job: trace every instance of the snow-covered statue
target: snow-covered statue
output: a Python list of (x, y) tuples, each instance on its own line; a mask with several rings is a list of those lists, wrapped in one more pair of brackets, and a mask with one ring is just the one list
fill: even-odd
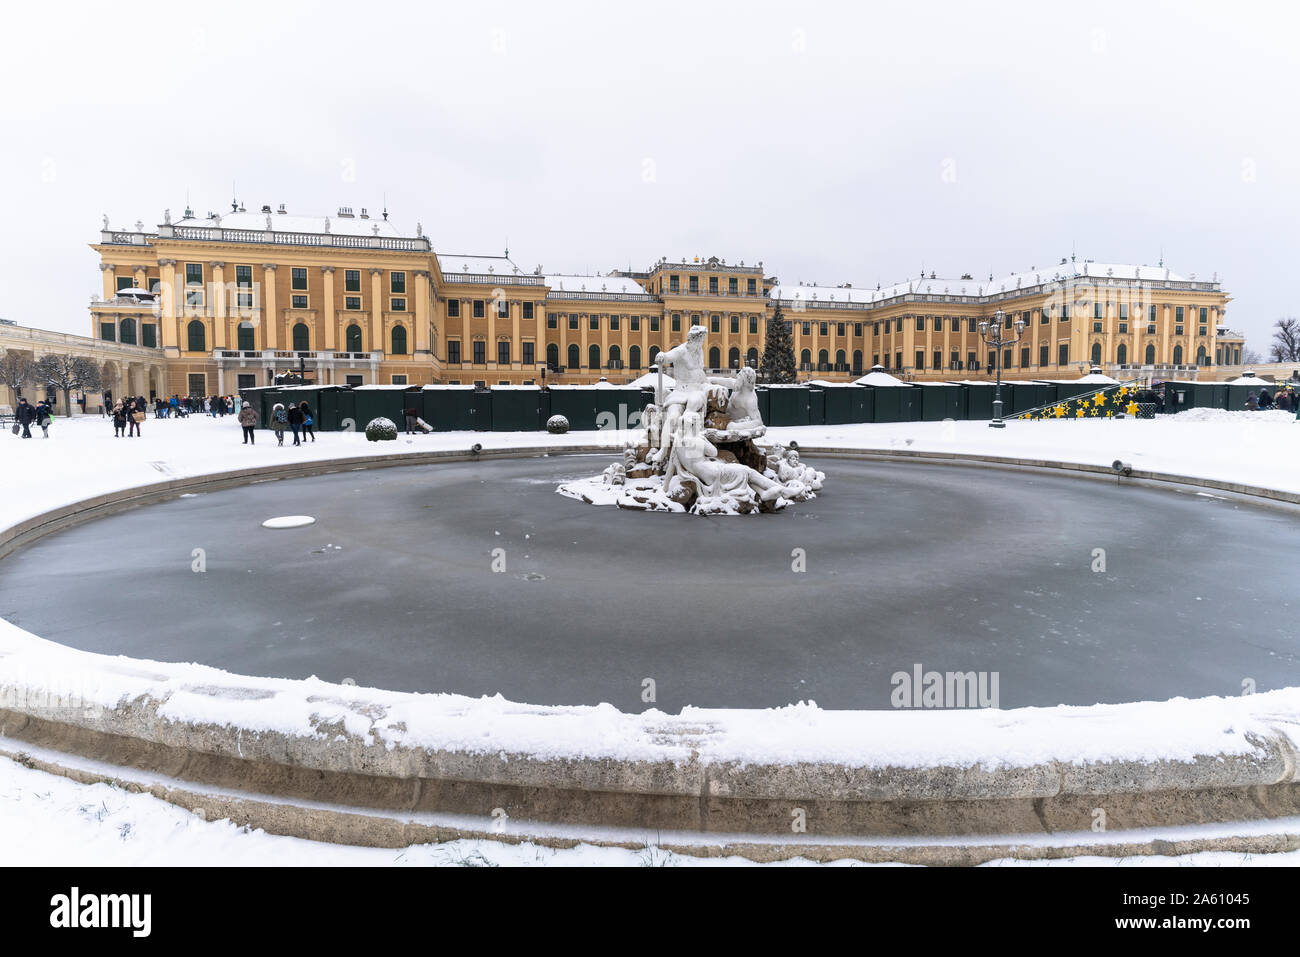
[(622, 462), (608, 467), (599, 477), (568, 482), (557, 489), (561, 494), (595, 504), (611, 504), (628, 509), (719, 514), (741, 514), (772, 511), (812, 498), (824, 483), (824, 474), (800, 463), (797, 452), (779, 445), (766, 449), (754, 443), (767, 432), (759, 409), (755, 371), (747, 366), (730, 375), (709, 375), (704, 359), (705, 328), (695, 325), (681, 344), (656, 356), (661, 367), (672, 367), (673, 388), (642, 410), (639, 424), (624, 449)]

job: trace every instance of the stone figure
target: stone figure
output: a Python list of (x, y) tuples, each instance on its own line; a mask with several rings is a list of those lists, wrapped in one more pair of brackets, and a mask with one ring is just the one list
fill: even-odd
[(700, 497), (713, 500), (740, 493), (741, 498), (756, 497), (763, 502), (773, 502), (779, 497), (795, 498), (801, 494), (801, 489), (788, 487), (743, 464), (718, 461), (718, 451), (702, 433), (699, 412), (686, 412), (682, 418), (682, 429), (675, 442), (667, 469), (666, 478), (698, 483)]

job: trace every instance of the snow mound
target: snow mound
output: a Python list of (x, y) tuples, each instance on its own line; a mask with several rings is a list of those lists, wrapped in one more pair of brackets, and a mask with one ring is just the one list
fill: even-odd
[(262, 527), (274, 529), (281, 529), (302, 527), (315, 524), (316, 520), (314, 517), (302, 515), (296, 515), (292, 516), (281, 516), (268, 519), (262, 523)]

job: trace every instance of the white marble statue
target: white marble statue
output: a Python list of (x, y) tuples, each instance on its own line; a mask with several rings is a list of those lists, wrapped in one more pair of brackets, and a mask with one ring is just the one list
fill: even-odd
[(666, 473), (666, 482), (676, 479), (685, 482), (697, 482), (700, 497), (715, 500), (730, 494), (752, 495), (765, 502), (773, 502), (780, 497), (791, 499), (798, 497), (803, 490), (784, 485), (757, 471), (739, 463), (719, 461), (717, 448), (702, 434), (702, 420), (698, 412), (686, 412), (682, 418), (682, 428), (675, 440)]

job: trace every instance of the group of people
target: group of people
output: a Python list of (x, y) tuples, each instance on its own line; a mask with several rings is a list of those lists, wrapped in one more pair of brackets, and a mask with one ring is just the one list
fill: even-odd
[(115, 401), (110, 414), (113, 424), (115, 437), (141, 437), (141, 426), (147, 415), (148, 403), (142, 396)]
[[(213, 417), (223, 417), (228, 414), (239, 414), (241, 403), (240, 397), (235, 395), (199, 397), (195, 396), (181, 396), (174, 394), (168, 398), (154, 397), (153, 405), (156, 418), (186, 417), (191, 414), (198, 413), (207, 414)], [(139, 398), (139, 402), (143, 405), (143, 398)]]
[(1270, 394), (1267, 388), (1262, 388), (1258, 393), (1252, 392), (1247, 395), (1246, 406), (1249, 411), (1258, 411), (1277, 410), (1296, 414), (1300, 418), (1300, 394), (1288, 387), (1278, 389), (1274, 394)]
[[(273, 406), (268, 426), (276, 435), (278, 445), (283, 445), (286, 431), (292, 431), (294, 447), (303, 444), (309, 436), (312, 442), (316, 441), (314, 426), (315, 422), (313, 413), (306, 400), (296, 404), (290, 403), (288, 407), (278, 402)], [(245, 444), (252, 444), (258, 416), (252, 406), (246, 405), (239, 415), (240, 424), (243, 428)]]
[(15, 429), (20, 429), (22, 438), (32, 438), (30, 427), (34, 423), (42, 429), (45, 438), (49, 437), (48, 430), (53, 418), (53, 412), (51, 406), (44, 399), (34, 406), (21, 397), (15, 412)]

